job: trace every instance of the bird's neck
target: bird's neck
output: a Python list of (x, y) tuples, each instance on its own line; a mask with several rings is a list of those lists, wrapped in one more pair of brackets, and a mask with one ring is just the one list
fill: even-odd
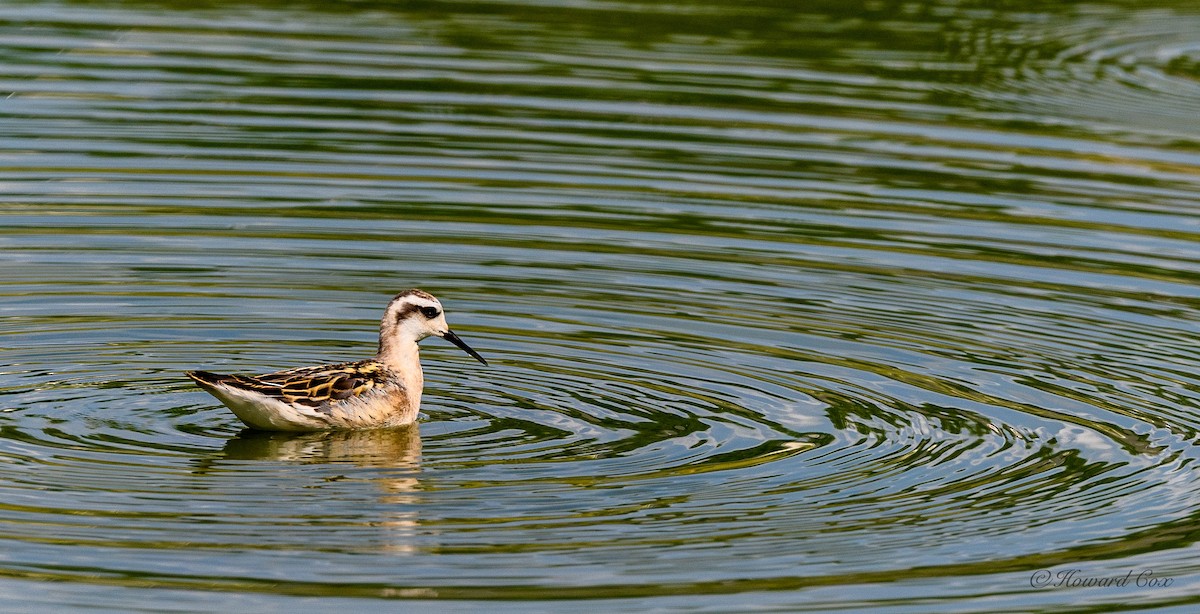
[(396, 373), (404, 384), (411, 408), (419, 408), (423, 386), (423, 375), (419, 357), (419, 346), (415, 340), (393, 336), (382, 341), (376, 359)]

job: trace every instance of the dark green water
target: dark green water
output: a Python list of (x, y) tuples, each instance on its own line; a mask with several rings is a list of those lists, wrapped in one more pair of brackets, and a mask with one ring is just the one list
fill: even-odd
[[(308, 3), (11, 3), (0, 6), (0, 604), (12, 611), (310, 611), (404, 609), (495, 611), (1022, 611), (1196, 606), (1200, 577), (1200, 350), (1200, 7), (1188, 2), (805, 2), (530, 2)], [(438, 339), (425, 342), (426, 392), (419, 429), (326, 435), (255, 435), (181, 375), (188, 368), (252, 373), (371, 355), (378, 316), (390, 296), (414, 285), (439, 295), (454, 327), (493, 363), (486, 369)], [(1125, 586), (1073, 586), (1070, 579), (1126, 577)]]

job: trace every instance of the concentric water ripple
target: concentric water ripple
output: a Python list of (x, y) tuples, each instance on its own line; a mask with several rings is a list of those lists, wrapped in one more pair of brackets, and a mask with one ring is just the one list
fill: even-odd
[[(428, 9), (247, 6), (197, 9), (126, 2), (100, 6), (50, 3), (0, 8), (3, 63), (0, 168), (0, 582), (12, 607), (156, 609), (167, 599), (181, 609), (321, 610), (392, 598), (431, 608), (551, 610), (577, 599), (602, 609), (766, 609), (1021, 610), (1194, 604), (1200, 379), (1198, 375), (1200, 142), (1193, 126), (1198, 15), (1183, 9), (966, 7), (710, 5), (452, 3)], [(454, 327), (492, 363), (485, 369), (436, 339), (424, 343), (427, 387), (421, 423), (401, 430), (293, 435), (246, 432), (230, 413), (182, 377), (184, 369), (253, 372), (366, 357), (374, 350), (376, 322), (390, 295), (413, 285), (438, 294)], [(1089, 578), (1149, 570), (1169, 584), (1105, 589), (1037, 586), (1031, 574), (1079, 568)]]

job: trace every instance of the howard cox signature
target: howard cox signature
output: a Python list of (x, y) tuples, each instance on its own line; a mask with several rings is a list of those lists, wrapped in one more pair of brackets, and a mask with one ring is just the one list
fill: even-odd
[(1030, 577), (1030, 584), (1034, 589), (1049, 588), (1078, 588), (1089, 587), (1104, 588), (1113, 587), (1166, 588), (1172, 586), (1174, 578), (1158, 575), (1151, 569), (1132, 569), (1125, 572), (1111, 575), (1089, 575), (1081, 569), (1073, 568), (1071, 569), (1053, 570), (1045, 569), (1034, 572)]

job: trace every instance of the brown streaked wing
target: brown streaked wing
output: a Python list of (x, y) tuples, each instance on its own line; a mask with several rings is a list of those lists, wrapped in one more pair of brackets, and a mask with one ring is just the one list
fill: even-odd
[(334, 401), (347, 399), (367, 392), (383, 384), (385, 376), (382, 366), (372, 361), (302, 368), (262, 375), (255, 377), (262, 387), (270, 388), (271, 392), (255, 389), (290, 403), (315, 407)]

